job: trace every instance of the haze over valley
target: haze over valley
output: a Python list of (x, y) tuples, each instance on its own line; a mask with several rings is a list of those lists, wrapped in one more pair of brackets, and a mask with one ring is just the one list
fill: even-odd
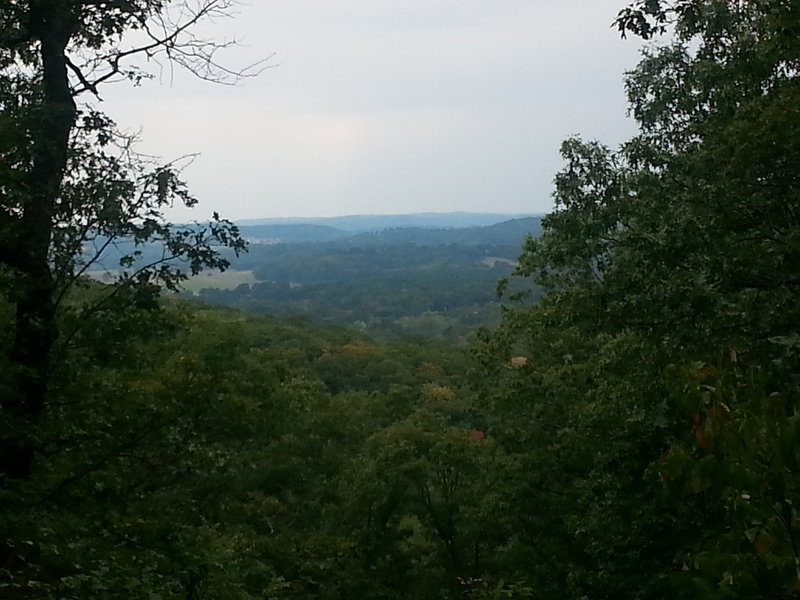
[[(0, 7), (0, 599), (30, 600), (798, 600), (800, 591), (800, 4), (795, 0), (406, 0), (402, 2), (297, 0), (239, 3), (234, 0), (5, 0)], [(249, 35), (249, 48), (230, 35), (233, 24)]]

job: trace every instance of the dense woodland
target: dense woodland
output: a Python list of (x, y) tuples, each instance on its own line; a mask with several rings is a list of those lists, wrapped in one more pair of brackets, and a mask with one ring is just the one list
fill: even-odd
[[(115, 45), (126, 30), (154, 36), (147, 48), (212, 79), (215, 47), (197, 38), (158, 35), (164, 2), (7, 1), (0, 12), (0, 319), (0, 518), (0, 597), (12, 599), (456, 599), (787, 599), (800, 597), (800, 334), (800, 4), (794, 0), (642, 0), (621, 11), (616, 23), (622, 34), (654, 41), (624, 81), (639, 133), (617, 150), (575, 137), (563, 143), (564, 169), (555, 176), (555, 209), (521, 248), (511, 282), (500, 280), (504, 305), (499, 323), (476, 330), (472, 342), (373, 337), (304, 317), (257, 315), (162, 293), (204, 268), (226, 268), (245, 245), (238, 229), (223, 219), (179, 229), (164, 222), (161, 209), (172, 201), (193, 202), (174, 165), (160, 165), (131, 153), (109, 119), (92, 108), (91, 91), (111, 79), (141, 77)], [(115, 239), (131, 244), (114, 279), (104, 284), (85, 277), (96, 261), (85, 247), (107, 248)], [(182, 262), (137, 260), (155, 242)], [(210, 0), (181, 28), (229, 7)]]
[(251, 243), (247, 253), (231, 259), (230, 269), (253, 273), (254, 283), (242, 283), (231, 289), (212, 287), (201, 288), (193, 294), (205, 302), (235, 307), (249, 312), (309, 317), (320, 323), (344, 325), (379, 337), (412, 336), (459, 341), (470, 339), (478, 327), (497, 324), (500, 319), (500, 305), (496, 292), (496, 282), (511, 275), (526, 236), (539, 232), (540, 218), (511, 219), (484, 227), (440, 228), (399, 227), (343, 236), (334, 229), (299, 228), (283, 226), (241, 227), (241, 234), (251, 240), (283, 240), (271, 243)]

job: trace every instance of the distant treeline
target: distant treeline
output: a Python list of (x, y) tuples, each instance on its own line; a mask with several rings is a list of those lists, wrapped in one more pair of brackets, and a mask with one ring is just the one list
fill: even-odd
[[(519, 219), (487, 227), (446, 230), (440, 229), (403, 228), (359, 234), (335, 241), (269, 244), (252, 244), (248, 253), (233, 262), (234, 268), (252, 271), (257, 283), (240, 285), (234, 289), (203, 288), (196, 296), (207, 302), (226, 305), (261, 314), (306, 315), (320, 322), (347, 325), (379, 335), (409, 334), (453, 338), (465, 335), (476, 326), (494, 323), (500, 317), (495, 290), (497, 281), (510, 275), (526, 235), (538, 231), (539, 219)], [(253, 235), (261, 226), (244, 229), (245, 235)]]
[(462, 227), (430, 227), (401, 225), (404, 221), (397, 219), (394, 224), (387, 220), (388, 226), (358, 231), (352, 231), (315, 223), (273, 223), (254, 225), (240, 225), (239, 229), (244, 237), (256, 243), (328, 242), (339, 241), (345, 246), (352, 246), (398, 244), (441, 245), (453, 244), (466, 245), (504, 245), (522, 238), (528, 234), (539, 234), (541, 217), (525, 217), (486, 225)]

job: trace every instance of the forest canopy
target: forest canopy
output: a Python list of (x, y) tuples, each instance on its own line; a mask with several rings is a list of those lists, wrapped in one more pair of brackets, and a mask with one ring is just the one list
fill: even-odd
[[(623, 34), (654, 40), (624, 81), (638, 133), (618, 149), (574, 136), (563, 143), (564, 168), (555, 177), (555, 210), (542, 220), (542, 234), (525, 240), (498, 325), (481, 331), (467, 350), (444, 343), (372, 339), (359, 333), (302, 320), (253, 315), (160, 295), (156, 281), (177, 282), (186, 273), (154, 269), (109, 286), (81, 278), (81, 255), (67, 250), (93, 232), (158, 237), (189, 260), (189, 270), (224, 265), (213, 244), (242, 245), (235, 229), (222, 221), (181, 233), (164, 226), (158, 209), (169, 195), (191, 198), (170, 167), (142, 168), (110, 159), (108, 120), (80, 108), (75, 98), (92, 91), (89, 62), (70, 67), (69, 49), (98, 52), (124, 32), (180, 3), (43, 0), (10, 3), (0, 16), (2, 194), (0, 297), (2, 472), (0, 479), (0, 596), (12, 598), (363, 599), (796, 598), (800, 588), (798, 386), (800, 382), (800, 3), (783, 0), (641, 0), (622, 10), (615, 24)], [(226, 3), (205, 2), (198, 6), (224, 10)]]
[[(162, 286), (172, 289), (188, 275), (206, 267), (225, 268), (229, 262), (217, 253), (215, 246), (227, 246), (238, 252), (245, 247), (234, 226), (216, 215), (208, 225), (174, 229), (164, 218), (164, 209), (176, 202), (192, 207), (196, 201), (180, 178), (179, 163), (162, 164), (136, 152), (135, 137), (118, 131), (112, 119), (97, 108), (100, 87), (123, 81), (135, 84), (151, 76), (136, 58), (146, 57), (152, 65), (163, 61), (186, 68), (203, 79), (222, 80), (239, 77), (216, 62), (216, 52), (226, 45), (196, 37), (194, 30), (199, 23), (227, 14), (233, 3), (229, 0), (102, 2), (86, 0), (5, 1), (0, 12), (0, 159), (0, 186), (3, 201), (0, 210), (0, 290), (13, 309), (12, 334), (4, 358), (9, 381), (2, 409), (8, 429), (0, 443), (0, 475), (14, 479), (28, 477), (37, 447), (27, 429), (38, 421), (47, 403), (54, 355), (64, 352), (74, 336), (61, 327), (67, 311), (77, 323), (115, 302), (122, 311), (126, 304), (152, 303)], [(63, 300), (107, 247), (122, 238), (133, 241), (133, 252), (118, 259), (121, 271), (105, 297), (83, 307), (68, 306)], [(160, 242), (163, 255), (144, 264), (134, 264), (142, 243)], [(177, 266), (170, 260), (180, 258), (184, 263)]]

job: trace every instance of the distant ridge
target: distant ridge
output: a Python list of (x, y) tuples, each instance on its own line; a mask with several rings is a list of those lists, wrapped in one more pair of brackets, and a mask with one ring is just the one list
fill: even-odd
[(272, 223), (246, 224), (241, 222), (237, 224), (243, 237), (249, 242), (253, 243), (312, 242), (326, 242), (344, 238), (351, 237), (353, 233), (339, 228), (311, 223)]
[(540, 216), (533, 213), (516, 213), (516, 214), (454, 212), (450, 213), (420, 213), (397, 215), (357, 215), (330, 217), (310, 217), (250, 219), (237, 221), (237, 225), (249, 227), (271, 225), (311, 225), (328, 227), (351, 233), (371, 232), (399, 228), (428, 228), (453, 229), (490, 226), (510, 220)]
[[(514, 246), (515, 257), (523, 240), (528, 235), (537, 236), (541, 231), (541, 216), (511, 218), (507, 215), (492, 214), (450, 213), (443, 214), (433, 213), (420, 215), (381, 216), (377, 218), (366, 216), (298, 219), (296, 223), (291, 219), (273, 219), (242, 221), (237, 224), (242, 237), (252, 245), (246, 258), (240, 255), (231, 265), (232, 270), (255, 268), (258, 264), (253, 262), (256, 247), (294, 244), (309, 246), (318, 245), (330, 248), (404, 246), (433, 246), (456, 245), (471, 247), (483, 245)], [(163, 253), (162, 245), (154, 243), (137, 248), (132, 240), (123, 238), (108, 247), (102, 256), (101, 270), (118, 270), (119, 261), (124, 255), (137, 251), (141, 253), (139, 260), (144, 262), (158, 260)], [(344, 223), (344, 227), (319, 224), (324, 222)], [(472, 225), (476, 221), (490, 224)]]
[(427, 246), (446, 245), (452, 244), (469, 246), (484, 245), (503, 245), (520, 243), (528, 235), (538, 235), (541, 230), (540, 217), (527, 217), (503, 221), (492, 225), (453, 228), (413, 227), (394, 228), (355, 234), (345, 239), (343, 243), (361, 245), (394, 245), (411, 244)]

